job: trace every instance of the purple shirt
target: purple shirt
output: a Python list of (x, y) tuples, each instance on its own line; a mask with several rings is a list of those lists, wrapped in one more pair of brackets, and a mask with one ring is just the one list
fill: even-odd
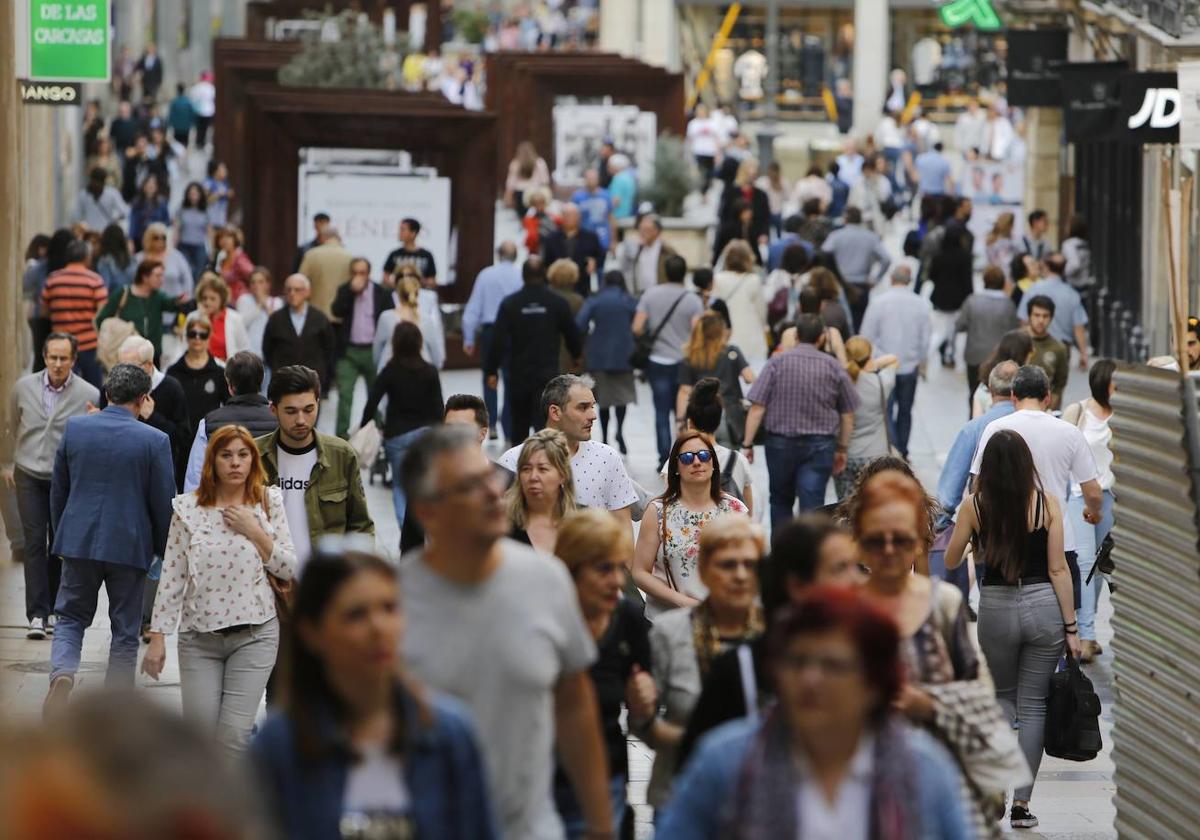
[(748, 397), (753, 403), (765, 406), (764, 425), (768, 433), (793, 437), (803, 435), (836, 435), (842, 414), (855, 412), (860, 401), (852, 380), (836, 359), (811, 345), (802, 344), (791, 351), (772, 357), (750, 389)]
[(372, 345), (375, 334), (374, 303), (374, 288), (372, 283), (368, 283), (362, 292), (355, 297), (349, 338), (351, 345)]
[(42, 381), (43, 386), (42, 393), (43, 406), (48, 417), (52, 415), (59, 399), (71, 380), (73, 374), (69, 373), (62, 385), (56, 388), (51, 384), (48, 372), (44, 371)]

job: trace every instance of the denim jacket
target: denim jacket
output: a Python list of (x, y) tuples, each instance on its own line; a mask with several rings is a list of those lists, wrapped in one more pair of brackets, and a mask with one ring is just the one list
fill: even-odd
[[(413, 698), (402, 696), (407, 730), (403, 767), (417, 837), (444, 840), (495, 840), (499, 837), (486, 788), (482, 758), (468, 713), (459, 703), (443, 696), (428, 696), (433, 718), (431, 725), (422, 726)], [(304, 764), (297, 751), (292, 722), (285, 712), (270, 718), (250, 746), (250, 755), (264, 782), (284, 836), (292, 840), (329, 840), (340, 836), (339, 826), (349, 769), (346, 760), (335, 755), (314, 765)]]
[[(588, 370), (607, 372), (623, 372), (632, 370), (628, 359), (634, 350), (634, 340), (631, 327), (638, 303), (632, 296), (615, 286), (603, 286), (598, 292), (587, 299), (576, 317), (577, 324), (582, 334), (586, 336), (586, 357)], [(594, 330), (588, 333), (590, 323), (594, 325)]]

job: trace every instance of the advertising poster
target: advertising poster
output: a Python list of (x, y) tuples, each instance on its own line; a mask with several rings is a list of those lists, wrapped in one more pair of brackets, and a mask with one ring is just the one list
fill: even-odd
[(555, 164), (554, 178), (557, 183), (570, 186), (582, 184), (584, 172), (598, 161), (600, 147), (605, 137), (612, 138), (618, 151), (631, 159), (635, 168), (648, 171), (652, 170), (657, 136), (657, 117), (655, 113), (640, 111), (636, 106), (593, 104), (595, 105), (563, 104), (554, 106), (553, 115), (555, 138)]

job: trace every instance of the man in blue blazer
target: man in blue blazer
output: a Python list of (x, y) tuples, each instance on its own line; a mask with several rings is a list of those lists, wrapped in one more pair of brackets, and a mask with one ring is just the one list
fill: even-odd
[(50, 689), (43, 709), (49, 714), (66, 703), (79, 665), (83, 634), (94, 618), (101, 583), (106, 587), (112, 633), (106, 682), (110, 685), (133, 685), (137, 657), (144, 579), (154, 555), (165, 553), (175, 491), (170, 441), (166, 434), (138, 420), (151, 386), (151, 378), (140, 366), (118, 363), (103, 383), (109, 405), (100, 412), (68, 419), (55, 459), (51, 487), (51, 518), (55, 535), (52, 551), (63, 559), (62, 576), (54, 611), (58, 617), (51, 653)]

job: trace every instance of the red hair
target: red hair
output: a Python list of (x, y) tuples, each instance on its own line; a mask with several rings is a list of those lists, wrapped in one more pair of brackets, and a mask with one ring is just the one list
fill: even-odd
[(920, 537), (931, 532), (930, 512), (927, 497), (920, 484), (913, 478), (897, 470), (887, 469), (876, 474), (863, 483), (859, 492), (859, 501), (854, 511), (853, 528), (856, 538), (861, 535), (863, 520), (867, 511), (877, 507), (897, 501), (908, 502), (913, 508), (916, 518), (916, 532)]
[(199, 484), (196, 493), (198, 506), (211, 506), (215, 504), (217, 481), (215, 461), (218, 453), (236, 442), (245, 443), (251, 454), (251, 464), (246, 477), (244, 496), (244, 502), (251, 505), (260, 504), (266, 507), (266, 475), (257, 445), (248, 429), (240, 425), (228, 425), (217, 430), (209, 440), (206, 451)]
[(860, 659), (863, 678), (879, 695), (879, 706), (874, 712), (877, 717), (886, 716), (904, 681), (904, 672), (900, 652), (900, 632), (893, 618), (853, 589), (824, 585), (807, 587), (800, 599), (780, 609), (773, 619), (768, 649), (769, 663), (773, 667), (793, 640), (799, 637), (840, 631), (851, 639)]

